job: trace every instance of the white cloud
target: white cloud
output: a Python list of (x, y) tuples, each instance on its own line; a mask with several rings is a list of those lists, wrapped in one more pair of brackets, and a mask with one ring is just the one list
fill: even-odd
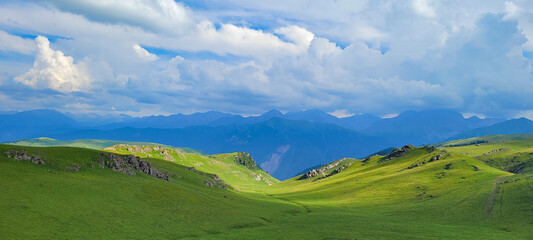
[(140, 46), (141, 45), (135, 44), (133, 45), (133, 49), (139, 58), (146, 61), (154, 61), (159, 59), (158, 56), (149, 52), (145, 49)]
[(353, 26), (353, 39), (359, 39), (367, 41), (372, 40), (380, 40), (384, 39), (387, 35), (387, 34), (380, 30), (376, 28), (367, 25), (361, 24), (357, 24)]
[(304, 28), (297, 26), (292, 25), (294, 26), (283, 27), (275, 30), (274, 32), (278, 34), (284, 35), (286, 38), (294, 43), (299, 46), (301, 46), (305, 49), (308, 47), (311, 42), (315, 37), (315, 35)]
[(170, 39), (162, 45), (172, 48), (191, 51), (210, 51), (222, 55), (231, 54), (241, 56), (250, 56), (260, 58), (298, 54), (306, 50), (306, 45), (311, 34), (302, 28), (289, 28), (280, 31), (287, 35), (289, 39), (298, 41), (297, 43), (287, 42), (282, 40), (273, 34), (259, 30), (241, 27), (231, 24), (222, 24), (218, 29), (212, 22), (204, 21), (197, 24), (196, 29), (188, 35), (175, 39)]
[(434, 18), (437, 15), (435, 11), (430, 5), (429, 0), (413, 0), (413, 7), (416, 13), (420, 14), (422, 16), (430, 18)]
[(0, 51), (13, 52), (24, 54), (32, 54), (35, 50), (35, 45), (34, 41), (28, 39), (24, 39), (18, 36), (12, 35), (4, 31), (0, 30)]
[(138, 0), (134, 1), (128, 0), (79, 0), (75, 1), (67, 0), (47, 0), (63, 10), (71, 11), (85, 16), (92, 20), (111, 23), (122, 23), (145, 28), (155, 31), (162, 31), (174, 34), (182, 34), (186, 32), (188, 28), (192, 26), (193, 20), (190, 11), (184, 5), (173, 0)]
[[(510, 108), (531, 108), (531, 61), (523, 57), (523, 51), (533, 51), (533, 28), (532, 5), (526, 1), (509, 2), (476, 0), (468, 1), (311, 1), (305, 0), (264, 2), (223, 0), (193, 10), (172, 1), (87, 1), (63, 1), (50, 5), (23, 3), (0, 4), (0, 29), (19, 32), (56, 36), (52, 52), (67, 53), (71, 57), (63, 56), (81, 75), (91, 76), (90, 84), (80, 84), (86, 80), (56, 80), (55, 75), (64, 76), (69, 74), (38, 74), (42, 71), (62, 72), (63, 67), (53, 67), (53, 63), (36, 59), (36, 67), (25, 74), (31, 61), (15, 70), (3, 60), (0, 69), (4, 85), (18, 75), (17, 80), (37, 89), (50, 87), (65, 92), (99, 88), (109, 92), (104, 98), (80, 100), (102, 111), (116, 105), (117, 111), (132, 112), (153, 108), (163, 112), (188, 112), (214, 109), (224, 111), (252, 114), (273, 108), (288, 110), (316, 108), (331, 112), (346, 108), (353, 112), (382, 114), (439, 106), (494, 116)], [(141, 46), (170, 50), (165, 54), (154, 55)], [(480, 22), (487, 14), (495, 17), (491, 23)], [(168, 58), (177, 51), (182, 57)], [(163, 8), (164, 4), (171, 4), (169, 9)], [(73, 59), (84, 59), (76, 64)]]
[(517, 5), (512, 2), (505, 2), (506, 17), (509, 18), (515, 17), (519, 14), (521, 10)]
[(397, 113), (393, 113), (389, 114), (387, 114), (380, 116), (385, 119), (397, 117), (399, 114)]
[(175, 58), (170, 59), (167, 65), (167, 68), (162, 72), (162, 76), (170, 79), (176, 82), (180, 81), (180, 76), (181, 76), (179, 68), (178, 68), (180, 64), (182, 64), (184, 60), (184, 58), (180, 56), (173, 57)]
[(462, 113), (462, 114), (464, 118), (477, 117), (481, 119), (485, 119), (487, 117), (483, 114), (468, 112), (466, 113)]
[(519, 112), (513, 116), (511, 117), (516, 118), (523, 118), (521, 117), (527, 118), (531, 120), (533, 120), (533, 110), (524, 110)]
[(37, 52), (35, 61), (33, 66), (29, 71), (22, 75), (15, 77), (15, 80), (33, 88), (50, 88), (65, 93), (69, 93), (75, 91), (83, 91), (90, 88), (90, 78), (83, 63), (79, 63), (75, 64), (73, 58), (69, 56), (65, 56), (62, 51), (56, 51), (50, 48), (50, 43), (46, 37), (38, 36), (35, 40), (37, 47)]
[(349, 110), (343, 109), (338, 109), (333, 112), (328, 112), (329, 114), (334, 116), (338, 118), (343, 118), (348, 117), (356, 115), (347, 111)]

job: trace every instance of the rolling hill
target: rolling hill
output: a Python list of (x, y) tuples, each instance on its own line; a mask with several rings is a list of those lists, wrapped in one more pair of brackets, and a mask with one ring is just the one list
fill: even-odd
[(326, 163), (346, 156), (355, 157), (362, 157), (390, 146), (388, 142), (382, 139), (365, 135), (331, 124), (273, 118), (267, 121), (249, 125), (229, 125), (216, 127), (202, 126), (189, 127), (180, 129), (161, 129), (147, 128), (143, 129), (125, 128), (110, 130), (84, 130), (76, 131), (65, 134), (53, 134), (49, 136), (61, 140), (88, 139), (111, 139), (124, 141), (147, 142), (158, 142), (162, 144), (187, 147), (199, 150), (207, 154), (213, 154), (223, 152), (249, 152), (262, 168), (278, 179), (287, 179), (303, 169), (320, 164)]
[[(491, 137), (459, 146), (445, 144), (441, 147), (430, 146), (424, 147), (404, 146), (384, 156), (374, 155), (364, 159), (343, 158), (285, 181), (270, 184), (257, 184), (247, 188), (246, 181), (232, 179), (231, 172), (249, 172), (257, 167), (250, 160), (241, 153), (205, 156), (194, 165), (196, 160), (186, 160), (196, 168), (182, 165), (178, 155), (172, 154), (174, 160), (165, 159), (165, 148), (145, 149), (132, 145), (118, 145), (103, 152), (89, 149), (65, 147), (30, 147), (0, 144), (0, 177), (4, 190), (0, 198), (0, 210), (4, 213), (0, 221), (0, 235), (10, 238), (148, 238), (233, 239), (292, 239), (296, 238), (323, 239), (531, 239), (533, 216), (530, 200), (533, 196), (533, 178), (531, 165), (533, 150), (533, 136)], [(131, 159), (136, 163), (133, 176), (128, 174), (126, 162), (119, 159)], [(150, 158), (137, 159), (109, 152), (133, 153)], [(229, 171), (223, 165), (233, 165), (239, 167)], [(152, 171), (145, 171), (140, 165), (149, 166)], [(214, 160), (224, 164), (210, 164)]]
[[(211, 235), (246, 227), (259, 226), (269, 222), (281, 221), (287, 216), (299, 212), (299, 207), (281, 200), (271, 199), (264, 201), (262, 195), (251, 193), (244, 194), (234, 190), (212, 174), (188, 168), (168, 161), (155, 159), (145, 159), (144, 166), (150, 162), (152, 174), (155, 170), (168, 174), (168, 181), (156, 178), (135, 169), (131, 176), (115, 166), (118, 162), (96, 150), (65, 147), (55, 147), (41, 148), (6, 145), (0, 145), (0, 177), (2, 184), (2, 194), (0, 194), (0, 207), (2, 214), (0, 221), (0, 235), (4, 239), (59, 239), (128, 238), (132, 239), (147, 238), (155, 239), (188, 238)], [(38, 164), (26, 159), (42, 159), (45, 164)], [(13, 151), (16, 157), (7, 157)]]
[[(188, 115), (178, 114), (167, 116), (154, 116), (138, 118), (126, 118), (116, 123), (102, 126), (92, 126), (74, 120), (58, 112), (46, 110), (38, 110), (5, 115), (0, 123), (1, 136), (0, 141), (7, 142), (22, 138), (49, 137), (63, 140), (92, 139), (144, 142), (158, 142), (163, 144), (188, 147), (212, 154), (223, 152), (249, 152), (263, 169), (281, 180), (287, 179), (305, 169), (330, 162), (343, 157), (361, 158), (385, 148), (401, 146), (408, 144), (421, 145), (444, 141), (453, 135), (502, 121), (502, 119), (494, 119), (464, 118), (460, 113), (449, 110), (407, 111), (394, 118), (382, 119), (369, 115), (356, 115), (345, 118), (338, 118), (318, 110), (282, 113), (274, 109), (259, 116), (245, 117), (238, 115), (216, 112), (197, 113)], [(511, 126), (513, 133), (527, 130), (523, 124)], [(507, 125), (515, 120), (492, 125), (489, 129)], [(530, 121), (519, 118), (519, 122)], [(352, 129), (365, 129), (358, 132)]]
[(176, 147), (154, 143), (142, 142), (117, 141), (115, 140), (89, 139), (81, 139), (62, 141), (50, 138), (42, 137), (41, 138), (29, 139), (24, 139), (16, 141), (12, 141), (5, 144), (25, 146), (42, 147), (51, 147), (55, 146), (70, 147), (74, 147), (94, 149), (96, 150), (114, 146), (115, 145), (123, 144), (134, 145), (160, 146), (173, 149), (178, 150), (182, 152), (198, 154), (202, 154), (201, 152), (193, 149), (188, 148)]

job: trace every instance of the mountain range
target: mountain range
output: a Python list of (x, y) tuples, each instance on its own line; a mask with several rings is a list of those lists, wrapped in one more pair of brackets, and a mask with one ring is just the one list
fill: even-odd
[[(393, 118), (382, 118), (371, 115), (356, 115), (344, 118), (338, 118), (319, 110), (312, 110), (282, 113), (274, 109), (258, 116), (244, 116), (213, 111), (188, 115), (180, 114), (165, 116), (133, 117), (123, 116), (111, 123), (109, 117), (101, 121), (81, 121), (82, 115), (65, 114), (52, 110), (36, 110), (11, 114), (0, 114), (0, 141), (6, 142), (25, 138), (50, 137), (62, 140), (70, 140), (83, 138), (120, 140), (125, 141), (147, 141), (197, 149), (207, 154), (242, 151), (250, 153), (262, 168), (278, 179), (287, 179), (305, 169), (344, 157), (364, 157), (387, 148), (401, 146), (406, 144), (423, 145), (461, 138), (495, 134), (533, 133), (533, 122), (527, 119), (512, 119), (488, 118), (482, 119), (475, 117), (466, 118), (459, 112), (443, 109), (404, 112)], [(98, 122), (105, 123), (98, 126)]]

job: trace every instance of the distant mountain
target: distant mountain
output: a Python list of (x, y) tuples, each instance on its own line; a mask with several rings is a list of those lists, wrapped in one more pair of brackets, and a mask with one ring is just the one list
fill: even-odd
[(153, 116), (127, 119), (123, 121), (96, 127), (98, 129), (111, 129), (128, 127), (139, 128), (181, 128), (193, 126), (218, 126), (231, 125), (254, 124), (276, 118), (280, 118), (292, 120), (300, 120), (312, 122), (316, 122), (329, 123), (357, 131), (365, 129), (382, 119), (372, 115), (356, 115), (345, 118), (338, 118), (320, 110), (311, 110), (294, 112), (282, 113), (277, 110), (271, 110), (261, 115), (245, 117), (240, 115), (224, 113), (213, 111), (202, 113), (196, 113), (188, 115), (180, 114), (176, 114), (168, 116)]
[[(282, 179), (291, 177), (298, 171), (345, 157), (363, 157), (389, 147), (398, 147), (408, 144), (420, 145), (441, 142), (463, 132), (459, 137), (465, 137), (490, 134), (528, 133), (531, 121), (522, 119), (516, 123), (510, 121), (495, 125), (488, 130), (478, 129), (504, 121), (500, 119), (480, 119), (476, 117), (465, 118), (458, 112), (447, 110), (407, 111), (394, 118), (384, 119), (370, 115), (356, 115), (345, 118), (338, 118), (320, 110), (310, 110), (283, 114), (275, 109), (258, 116), (247, 117), (214, 111), (187, 115), (181, 114), (135, 118), (126, 116), (119, 117), (116, 123), (99, 126), (94, 126), (100, 117), (96, 115), (71, 115), (84, 121), (76, 121), (60, 112), (49, 110), (36, 110), (12, 114), (0, 114), (0, 141), (9, 141), (23, 138), (52, 137), (65, 140), (85, 138), (131, 141), (156, 142), (181, 147), (188, 147), (200, 150), (210, 154), (241, 151), (250, 152), (260, 165), (274, 176)], [(109, 121), (105, 117), (99, 121)], [(474, 133), (468, 133), (471, 129)]]
[(221, 118), (213, 121), (208, 125), (210, 126), (221, 126), (226, 125), (247, 124), (253, 124), (269, 120), (276, 117), (281, 118), (283, 118), (283, 114), (277, 110), (271, 110), (259, 116), (254, 116), (244, 117), (240, 115), (234, 115), (226, 117)]
[(111, 129), (128, 127), (137, 128), (182, 128), (191, 126), (195, 126), (210, 125), (213, 121), (224, 118), (233, 117), (242, 117), (242, 116), (225, 113), (214, 111), (210, 111), (208, 112), (198, 113), (194, 113), (189, 115), (185, 115), (180, 113), (167, 116), (152, 116), (133, 118), (123, 122), (108, 124), (97, 128), (100, 129)]
[(503, 135), (516, 134), (533, 133), (533, 121), (525, 118), (515, 119), (509, 120), (492, 125), (491, 126), (478, 128), (462, 132), (451, 137), (447, 140), (452, 140), (463, 139), (488, 135)]
[(451, 110), (439, 109), (437, 110), (427, 110), (418, 112), (414, 111), (408, 111), (401, 113), (398, 117), (380, 120), (371, 127), (361, 132), (363, 133), (386, 139), (395, 146), (399, 146), (407, 144), (419, 145), (440, 142), (449, 138), (454, 135), (464, 131), (476, 128), (488, 126), (503, 121), (503, 119), (490, 118), (484, 119), (480, 119), (476, 117), (464, 118), (461, 113)]
[(210, 126), (195, 126), (178, 129), (134, 128), (123, 128), (111, 130), (80, 130), (65, 134), (52, 134), (51, 137), (65, 140), (85, 138), (96, 139), (107, 139), (129, 141), (141, 141), (156, 142), (175, 146), (195, 148), (209, 154), (225, 152), (249, 152), (263, 169), (278, 179), (286, 179), (291, 177), (301, 170), (313, 166), (326, 163), (344, 157), (362, 157), (390, 146), (388, 142), (376, 137), (371, 137), (331, 124), (273, 118), (269, 120), (255, 124), (233, 125), (227, 125), (214, 127)]
[(382, 119), (372, 115), (354, 115), (349, 117), (343, 118), (338, 118), (327, 113), (319, 110), (305, 110), (307, 111), (291, 112), (286, 113), (283, 117), (287, 119), (296, 120), (304, 120), (314, 122), (318, 122), (329, 123), (334, 124), (339, 126), (357, 131), (363, 130), (371, 126)]
[(107, 115), (103, 115), (92, 113), (70, 113), (66, 112), (65, 115), (79, 123), (81, 125), (87, 127), (92, 127), (105, 125), (115, 123), (122, 123), (131, 121), (136, 118), (125, 114), (113, 115), (111, 114)]
[(349, 117), (341, 118), (338, 119), (336, 124), (343, 127), (357, 131), (361, 131), (367, 129), (383, 119), (379, 117), (372, 115), (364, 114), (360, 114), (362, 115), (354, 115)]
[(40, 109), (36, 110), (27, 111), (11, 114), (0, 114), (0, 142), (9, 141), (17, 139), (34, 137), (38, 137), (46, 135), (52, 132), (57, 132), (70, 131), (74, 128), (80, 126), (77, 122), (61, 113), (53, 110)]
[(320, 122), (331, 123), (335, 124), (338, 119), (338, 118), (327, 113), (323, 111), (319, 110), (312, 109), (312, 110), (301, 111), (291, 112), (287, 112), (284, 116), (284, 118), (292, 120), (306, 120), (312, 122)]

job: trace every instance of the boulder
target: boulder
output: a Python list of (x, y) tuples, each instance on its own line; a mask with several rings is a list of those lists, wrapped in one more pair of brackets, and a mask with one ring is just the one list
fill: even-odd
[(42, 159), (40, 155), (32, 154), (27, 154), (25, 150), (12, 150), (5, 152), (5, 154), (6, 156), (14, 159), (17, 161), (28, 161), (33, 163), (38, 164), (44, 165), (45, 163), (43, 159)]
[(140, 172), (148, 175), (152, 177), (164, 180), (169, 181), (170, 173), (161, 170), (152, 166), (152, 164), (141, 159), (133, 155), (128, 155), (124, 156), (110, 153), (101, 153), (101, 158), (99, 162), (101, 167), (105, 166), (112, 169), (117, 172), (119, 172), (130, 175), (136, 175), (136, 170)]
[(304, 174), (299, 178), (296, 180), (303, 180), (308, 179), (314, 177), (318, 175), (322, 175), (324, 174), (320, 171), (316, 169), (313, 169)]
[(380, 163), (385, 162), (393, 159), (396, 158), (403, 156), (415, 148), (413, 145), (406, 145), (401, 148), (397, 148), (393, 150), (390, 154), (386, 156), (379, 161), (377, 162)]

